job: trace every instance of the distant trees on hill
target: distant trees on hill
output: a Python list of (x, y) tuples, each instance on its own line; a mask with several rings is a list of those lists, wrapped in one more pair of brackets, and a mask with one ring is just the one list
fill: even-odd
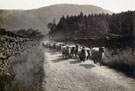
[(27, 29), (29, 30), (22, 29), (18, 31), (16, 31), (16, 34), (29, 37), (34, 37), (43, 36), (41, 32), (39, 30), (35, 30), (31, 28)]
[(96, 37), (98, 36), (102, 37), (106, 35), (108, 33), (109, 27), (107, 20), (110, 16), (108, 15), (103, 14), (95, 15), (97, 14), (93, 15), (94, 14), (86, 16), (87, 15), (85, 15), (81, 12), (80, 14), (76, 16), (77, 15), (73, 16), (69, 16), (65, 17), (66, 16), (61, 17), (60, 21), (59, 22), (52, 31), (51, 28), (49, 34), (53, 36), (57, 35), (58, 34), (62, 34), (58, 36), (60, 37), (61, 36), (65, 36), (69, 37), (66, 35), (70, 35), (70, 37), (77, 37), (77, 38), (81, 37), (90, 38), (94, 36)]
[(100, 38), (105, 37), (109, 34), (114, 34), (123, 36), (127, 36), (134, 37), (133, 32), (134, 32), (133, 28), (134, 26), (133, 24), (135, 13), (134, 11), (127, 11), (129, 12), (124, 12), (117, 14), (108, 15), (108, 14), (98, 14), (85, 15), (81, 12), (79, 15), (69, 16), (67, 14), (66, 18), (65, 16), (61, 17), (60, 22), (59, 20), (58, 24), (54, 24), (54, 21), (53, 23), (49, 23), (48, 26), (52, 24), (53, 25), (55, 25), (55, 27), (53, 26), (47, 27), (51, 29), (50, 30), (49, 35), (50, 35), (55, 38), (91, 38), (95, 37)]
[(55, 28), (56, 26), (56, 21), (57, 20), (53, 19), (53, 23), (48, 23), (47, 28), (48, 26), (48, 30), (49, 28), (52, 33)]
[(40, 37), (44, 35), (38, 30), (35, 30), (31, 28), (27, 29), (29, 30), (23, 29), (22, 29), (15, 31), (8, 31), (5, 29), (0, 29), (0, 35), (14, 36), (28, 37)]
[(133, 29), (135, 26), (134, 25), (135, 15), (135, 11), (127, 11), (129, 12), (124, 12), (117, 14), (113, 14), (110, 19), (109, 25), (110, 33), (112, 33), (122, 35), (131, 36), (135, 36), (133, 34), (134, 30)]

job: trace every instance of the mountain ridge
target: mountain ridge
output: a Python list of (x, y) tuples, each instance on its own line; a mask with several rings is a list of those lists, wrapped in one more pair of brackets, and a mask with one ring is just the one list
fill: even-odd
[(43, 34), (47, 34), (49, 31), (47, 27), (47, 24), (53, 21), (54, 17), (56, 20), (56, 22), (58, 22), (62, 16), (66, 16), (69, 15), (69, 16), (73, 15), (77, 15), (81, 12), (82, 12), (87, 15), (90, 14), (96, 14), (105, 13), (112, 14), (112, 12), (104, 9), (97, 6), (91, 5), (84, 5), (68, 4), (58, 4), (54, 5), (43, 7), (37, 9), (27, 10), (0, 10), (4, 12), (0, 13), (1, 15), (2, 13), (2, 16), (0, 20), (3, 20), (3, 24), (0, 25), (2, 25), (1, 28), (4, 28), (8, 30), (13, 30), (26, 29), (31, 28), (40, 30)]

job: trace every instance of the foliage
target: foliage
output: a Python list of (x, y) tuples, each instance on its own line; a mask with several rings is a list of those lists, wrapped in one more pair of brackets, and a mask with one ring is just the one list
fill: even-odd
[(31, 28), (27, 29), (29, 30), (22, 29), (16, 32), (16, 34), (27, 37), (34, 37), (43, 36), (41, 32), (38, 31), (40, 30), (35, 30)]
[(134, 24), (133, 26), (134, 22), (133, 24), (135, 12), (129, 11), (127, 12), (123, 12), (118, 14), (114, 14), (112, 15), (109, 23), (110, 33), (112, 33), (122, 35), (133, 36), (133, 30)]
[[(48, 23), (48, 25), (47, 25), (50, 30), (51, 31), (53, 32), (54, 28), (55, 30), (56, 25), (56, 21), (57, 20), (53, 19), (53, 23)], [(51, 32), (49, 33), (51, 36)]]
[(28, 38), (33, 37), (40, 37), (44, 35), (38, 30), (35, 30), (31, 28), (27, 29), (29, 30), (23, 29), (21, 29), (17, 31), (8, 31), (5, 29), (0, 29), (0, 35), (5, 35), (13, 37), (17, 36), (24, 37), (30, 37)]
[[(73, 38), (89, 38), (98, 37), (100, 38), (105, 37), (109, 34), (115, 34), (124, 36), (128, 36), (132, 38), (134, 33), (133, 29), (134, 19), (135, 12), (133, 11), (127, 11), (129, 12), (124, 12), (116, 14), (109, 15), (107, 14), (97, 14), (85, 15), (81, 12), (79, 15), (69, 16), (67, 14), (67, 17), (63, 16), (55, 27), (56, 28), (51, 28), (49, 34), (53, 37), (57, 37), (64, 38), (68, 37)], [(53, 23), (49, 23), (48, 26), (52, 24)]]
[(107, 23), (107, 18), (105, 18), (110, 16), (108, 15), (103, 14), (98, 15), (94, 14), (96, 15), (91, 14), (93, 15), (89, 15), (87, 16), (82, 13), (82, 12), (78, 15), (72, 16), (66, 16), (68, 17), (63, 16), (60, 20), (59, 22), (54, 29), (55, 30), (50, 30), (49, 34), (54, 34), (54, 36), (56, 32), (56, 34), (58, 33), (62, 33), (64, 35), (70, 35), (70, 37), (82, 37), (91, 38), (91, 36), (99, 36), (103, 37), (106, 34), (109, 27)]

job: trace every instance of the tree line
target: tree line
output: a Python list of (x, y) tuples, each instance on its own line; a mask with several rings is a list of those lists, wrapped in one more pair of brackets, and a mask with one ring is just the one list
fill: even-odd
[(57, 25), (54, 18), (53, 22), (48, 24), (48, 28), (50, 29), (49, 35), (52, 37), (58, 38), (56, 37), (63, 38), (106, 38), (104, 37), (114, 34), (112, 35), (127, 36), (131, 38), (134, 38), (134, 29), (135, 11), (127, 11), (129, 12), (124, 12), (116, 14), (115, 13), (111, 15), (107, 14), (92, 14), (86, 15), (82, 12), (78, 15), (71, 16), (67, 15), (68, 16), (62, 16), (59, 22), (58, 21)]
[(38, 30), (34, 30), (36, 29), (28, 28), (30, 29), (25, 30), (27, 29), (22, 29), (15, 31), (9, 31), (5, 29), (0, 29), (0, 35), (5, 35), (13, 37), (17, 36), (30, 38), (43, 37), (43, 34)]

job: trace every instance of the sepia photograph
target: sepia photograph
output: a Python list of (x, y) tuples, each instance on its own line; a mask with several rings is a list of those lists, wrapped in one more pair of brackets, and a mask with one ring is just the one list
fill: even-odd
[(135, 91), (135, 0), (0, 0), (0, 91)]

